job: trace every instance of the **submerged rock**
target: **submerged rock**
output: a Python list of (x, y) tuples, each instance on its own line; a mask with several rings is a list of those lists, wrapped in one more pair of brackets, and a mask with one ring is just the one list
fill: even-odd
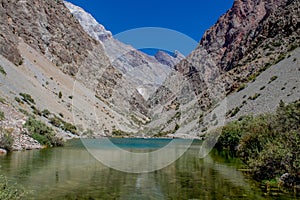
[(0, 155), (6, 155), (7, 153), (8, 152), (4, 149), (1, 149), (0, 147)]

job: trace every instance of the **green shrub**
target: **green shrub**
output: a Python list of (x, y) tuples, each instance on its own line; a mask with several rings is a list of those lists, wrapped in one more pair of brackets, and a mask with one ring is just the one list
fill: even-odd
[(272, 46), (276, 47), (280, 47), (281, 46), (281, 42), (277, 41), (276, 41), (272, 43)]
[(17, 97), (15, 97), (15, 101), (19, 103), (21, 103), (21, 99)]
[(280, 55), (277, 59), (274, 64), (276, 64), (283, 60), (283, 58), (284, 60), (286, 56), (287, 55), (284, 54)]
[(64, 131), (68, 131), (72, 133), (72, 134), (76, 134), (77, 135), (78, 134), (77, 129), (78, 128), (74, 125), (70, 123), (66, 122), (65, 121), (62, 128)]
[(276, 76), (274, 76), (270, 78), (269, 84), (274, 81), (279, 77)]
[(262, 86), (260, 89), (260, 90), (264, 90), (266, 86)]
[(45, 109), (42, 111), (42, 115), (46, 118), (48, 118), (51, 113), (48, 109)]
[(13, 137), (12, 137), (10, 132), (7, 130), (1, 127), (0, 128), (0, 148), (7, 149), (5, 150), (11, 151), (12, 149), (12, 148), (14, 141)]
[(112, 131), (112, 135), (115, 136), (128, 136), (129, 134), (128, 133), (118, 129), (113, 129)]
[(4, 98), (0, 97), (0, 103), (4, 104), (6, 101)]
[(300, 130), (295, 131), (291, 131), (284, 134), (280, 134), (273, 141), (266, 144), (265, 148), (258, 154), (256, 158), (253, 158), (248, 161), (249, 166), (254, 170), (253, 172), (255, 179), (260, 180), (267, 180), (274, 179), (283, 174), (288, 173), (289, 175), (290, 182), (286, 182), (285, 184), (289, 184), (289, 186), (293, 186), (293, 183), (300, 181), (300, 177), (298, 175), (300, 168), (300, 158), (296, 155), (300, 155)]
[(258, 93), (254, 94), (254, 95), (249, 97), (248, 99), (250, 100), (254, 100), (258, 98), (261, 94)]
[(49, 124), (50, 122), (53, 126), (63, 129), (61, 130), (72, 132), (70, 133), (74, 134), (78, 135), (77, 127), (74, 125), (70, 123), (66, 122), (60, 118), (56, 116), (53, 117), (49, 119)]
[(260, 151), (262, 151), (265, 145), (269, 142), (274, 139), (274, 132), (272, 132), (270, 127), (269, 122), (270, 121), (272, 116), (266, 115), (267, 116), (262, 115), (257, 117), (256, 117), (249, 121), (247, 123), (244, 129), (246, 132), (240, 139), (238, 153), (242, 160), (246, 162), (247, 162), (248, 159), (257, 157)]
[(217, 148), (223, 148), (228, 149), (232, 151), (235, 151), (239, 143), (240, 139), (242, 135), (243, 129), (242, 131), (242, 126), (241, 122), (237, 121), (236, 121), (228, 123), (226, 126), (223, 127), (222, 132), (216, 145)]
[(31, 104), (29, 103), (35, 104), (35, 101), (34, 100), (31, 96), (31, 95), (24, 93), (20, 93), (19, 95), (21, 96), (23, 101), (29, 104)]
[(296, 49), (297, 47), (298, 49), (298, 45), (297, 44), (293, 44), (289, 46), (288, 51), (292, 51)]
[(178, 124), (176, 124), (174, 130), (175, 133), (180, 127)]
[(61, 128), (62, 124), (63, 126), (62, 120), (61, 120), (57, 117), (55, 116), (49, 119), (49, 123), (50, 123), (54, 126), (60, 128)]
[(5, 115), (4, 112), (0, 111), (0, 121), (4, 120), (5, 119)]
[(24, 125), (25, 129), (26, 127), (31, 134), (31, 137), (35, 139), (40, 143), (49, 147), (56, 146), (62, 146), (63, 144), (62, 140), (59, 138), (57, 138), (55, 133), (53, 129), (48, 126), (44, 123), (40, 121), (33, 118), (34, 117), (29, 117)]
[[(226, 116), (233, 117), (240, 111), (240, 108), (238, 107), (235, 108), (227, 112)], [(243, 101), (243, 104), (247, 103), (245, 102), (247, 101)]]
[(300, 117), (300, 100), (286, 105), (281, 101), (278, 107), (275, 114), (264, 114), (253, 117), (249, 116), (240, 117), (239, 121), (234, 121), (229, 123), (223, 127), (222, 133), (217, 144), (217, 148), (227, 148), (240, 157), (243, 162), (252, 170), (252, 174), (255, 179), (260, 181), (265, 180), (275, 179), (286, 173), (289, 173), (289, 178), (285, 185), (292, 186), (296, 183), (300, 182), (300, 178), (299, 174), (300, 168), (300, 125), (299, 121)]
[(246, 84), (242, 84), (238, 87), (237, 92), (241, 91), (246, 88)]
[(33, 110), (33, 114), (40, 116), (42, 116), (42, 112), (34, 106), (31, 106), (31, 107)]
[(62, 96), (62, 92), (60, 91), (58, 95), (58, 96), (61, 100)]
[(3, 200), (19, 200), (26, 199), (26, 196), (29, 194), (23, 188), (14, 184), (15, 185), (9, 184), (9, 183), (6, 177), (2, 175), (0, 175), (0, 199)]
[(7, 74), (3, 67), (0, 65), (0, 73), (4, 75), (5, 77)]

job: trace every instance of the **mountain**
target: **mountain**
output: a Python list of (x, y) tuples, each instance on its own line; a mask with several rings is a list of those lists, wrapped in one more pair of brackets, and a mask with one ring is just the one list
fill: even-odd
[(81, 8), (69, 2), (63, 1), (66, 6), (79, 22), (87, 33), (92, 37), (102, 43), (106, 54), (110, 60), (113, 66), (122, 72), (123, 76), (137, 89), (142, 96), (146, 99), (162, 84), (171, 71), (174, 65), (184, 58), (184, 56), (178, 52), (174, 52), (174, 56), (168, 56), (170, 55), (159, 50), (154, 57), (146, 54), (113, 38), (111, 32), (106, 30), (103, 25), (99, 24), (92, 15), (88, 13)]
[[(5, 131), (12, 136), (15, 142), (14, 149), (28, 149), (41, 147), (34, 137), (28, 124), (42, 126), (42, 122), (53, 129), (57, 136), (67, 138), (87, 136), (95, 137), (106, 136), (135, 136), (201, 137), (213, 128), (218, 127), (231, 120), (236, 119), (245, 114), (254, 114), (274, 111), (280, 100), (287, 103), (299, 99), (300, 93), (299, 76), (299, 29), (300, 13), (298, 0), (287, 0), (281, 1), (261, 0), (249, 1), (235, 0), (232, 8), (217, 21), (204, 35), (197, 48), (185, 58), (177, 51), (172, 55), (159, 50), (155, 56), (150, 56), (113, 38), (112, 34), (108, 31), (91, 16), (80, 8), (66, 2), (45, 0), (11, 1), (1, 0), (0, 9), (0, 88), (0, 111), (1, 137)], [(27, 122), (27, 128), (23, 127)]]
[[(1, 29), (0, 38), (0, 66), (1, 106), (4, 117), (0, 124), (7, 130), (13, 130), (12, 135), (16, 142), (18, 138), (27, 138), (30, 144), (30, 137), (26, 137), (27, 132), (19, 127), (32, 117), (53, 128), (59, 137), (74, 137), (92, 128), (91, 136), (111, 135), (114, 130), (120, 129), (134, 133), (140, 127), (130, 119), (134, 117), (142, 120), (147, 120), (148, 111), (144, 99), (132, 84), (127, 81), (119, 70), (114, 67), (107, 56), (102, 43), (88, 35), (79, 23), (77, 19), (71, 14), (62, 1), (31, 1), (10, 1), (2, 0), (0, 6), (0, 25)], [(19, 113), (22, 122), (13, 123), (13, 113)], [(23, 147), (27, 149), (32, 147)]]
[[(211, 120), (216, 112), (215, 107), (226, 104), (222, 117), (229, 121), (235, 109), (234, 117), (238, 117), (241, 113), (246, 114), (274, 111), (279, 100), (279, 96), (283, 101), (290, 102), (299, 98), (299, 84), (293, 77), (290, 81), (292, 91), (288, 94), (279, 90), (285, 88), (284, 78), (288, 79), (287, 73), (290, 77), (298, 76), (297, 61), (291, 62), (290, 53), (299, 46), (299, 20), (299, 1), (295, 0), (276, 1), (270, 0), (263, 0), (249, 1), (235, 0), (233, 6), (227, 13), (220, 17), (216, 24), (206, 31), (197, 48), (175, 67), (176, 72), (172, 73), (165, 82), (149, 100), (148, 102), (152, 109), (158, 109), (162, 112), (168, 113), (166, 119), (157, 125), (162, 132), (169, 133), (170, 127), (165, 127), (165, 122), (173, 122), (173, 129), (176, 123), (183, 124), (196, 123), (195, 128), (200, 135), (215, 124), (223, 125), (215, 120)], [(277, 87), (272, 89), (274, 93), (266, 95), (261, 94), (262, 92), (250, 87), (259, 87), (268, 86), (247, 83), (259, 79), (265, 70), (272, 71), (273, 76), (283, 80), (277, 83)], [(239, 97), (243, 93), (243, 98), (250, 98), (251, 108), (247, 106), (247, 111), (239, 112), (248, 101)], [(188, 103), (178, 100), (183, 98), (187, 94), (193, 94)], [(280, 94), (273, 103), (270, 102), (274, 94)], [(269, 105), (269, 109), (253, 109), (262, 107), (258, 105)], [(181, 113), (179, 120), (175, 118), (176, 109)], [(265, 82), (270, 81), (270, 77), (264, 72)], [(248, 91), (252, 91), (250, 95), (240, 91), (244, 89)], [(278, 65), (284, 67), (283, 71), (279, 70)], [(298, 55), (296, 50), (293, 60)], [(232, 96), (240, 98), (231, 99)], [(196, 119), (200, 120), (198, 125)], [(286, 59), (290, 61), (281, 61)], [(220, 101), (224, 99), (229, 101)], [(292, 74), (293, 69), (295, 74)]]

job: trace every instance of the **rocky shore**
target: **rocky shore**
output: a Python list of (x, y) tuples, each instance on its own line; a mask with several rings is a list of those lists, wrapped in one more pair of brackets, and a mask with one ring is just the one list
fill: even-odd
[[(7, 104), (9, 103), (2, 102), (0, 104), (0, 109), (4, 114), (4, 119), (0, 121), (0, 128), (1, 126), (3, 130), (6, 130), (13, 140), (13, 143), (10, 150), (14, 151), (27, 150), (36, 149), (40, 149), (43, 147), (39, 143), (31, 137), (30, 137), (29, 133), (27, 129), (23, 128), (24, 123), (25, 124), (27, 117), (22, 113), (17, 110), (11, 105)], [(0, 152), (5, 152), (3, 151), (0, 150)], [(1, 137), (3, 133), (1, 133)]]

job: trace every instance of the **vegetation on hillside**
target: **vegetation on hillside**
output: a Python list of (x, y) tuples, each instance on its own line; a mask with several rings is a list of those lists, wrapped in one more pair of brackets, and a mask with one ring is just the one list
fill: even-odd
[(40, 144), (45, 145), (49, 147), (56, 146), (62, 146), (63, 144), (63, 143), (62, 139), (57, 137), (53, 129), (48, 126), (44, 123), (32, 117), (29, 117), (24, 125), (24, 127), (28, 129), (28, 130), (31, 134), (31, 137), (37, 140)]
[(11, 151), (12, 149), (13, 144), (14, 140), (12, 136), (11, 135), (11, 131), (8, 130), (3, 128), (4, 127), (0, 127), (0, 148), (4, 149), (8, 151)]
[(236, 121), (231, 122), (222, 129), (222, 133), (217, 144), (217, 148), (225, 148), (230, 150), (242, 160), (250, 169), (254, 179), (259, 181), (268, 180), (282, 180), (286, 186), (300, 185), (300, 100), (296, 101), (296, 102), (286, 105), (281, 101), (276, 113), (272, 114), (263, 114), (256, 116), (245, 116)]

